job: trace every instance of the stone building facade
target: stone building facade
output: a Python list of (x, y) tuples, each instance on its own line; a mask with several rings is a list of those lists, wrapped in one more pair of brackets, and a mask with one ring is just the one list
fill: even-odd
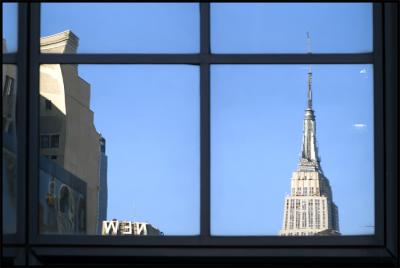
[[(84, 195), (86, 202), (85, 206), (86, 216), (81, 221), (86, 223), (85, 229), (87, 234), (96, 234), (99, 221), (100, 210), (107, 208), (99, 206), (99, 193), (102, 185), (100, 179), (102, 172), (106, 172), (106, 161), (102, 160), (105, 156), (106, 151), (102, 152), (102, 144), (104, 140), (96, 129), (94, 123), (94, 114), (90, 107), (90, 95), (91, 91), (90, 84), (80, 77), (78, 73), (78, 66), (74, 64), (41, 64), (40, 69), (40, 154), (67, 171), (66, 178), (73, 176), (75, 181), (80, 180), (84, 183), (85, 187), (74, 188), (67, 185), (65, 192), (81, 194), (79, 189), (86, 188)], [(78, 45), (78, 38), (69, 30), (49, 36), (41, 37), (40, 46), (42, 53), (76, 53)], [(66, 206), (71, 210), (70, 215), (74, 215), (81, 205), (75, 202), (72, 193), (70, 198), (66, 198), (67, 202)], [(56, 193), (56, 197), (61, 197), (61, 193)], [(76, 228), (71, 228), (70, 232), (75, 232)], [(106, 201), (101, 204), (106, 207)], [(64, 181), (73, 181), (68, 178)], [(76, 221), (76, 217), (70, 217)]]
[(301, 154), (297, 169), (293, 172), (291, 182), (291, 194), (286, 196), (284, 206), (283, 226), (279, 233), (281, 236), (329, 235), (340, 235), (339, 230), (338, 209), (332, 198), (332, 191), (328, 180), (325, 176), (320, 164), (320, 159), (316, 139), (316, 124), (314, 112), (312, 105), (312, 72), (310, 67), (308, 74), (308, 95), (307, 100), (308, 102), (304, 117), (304, 127)]

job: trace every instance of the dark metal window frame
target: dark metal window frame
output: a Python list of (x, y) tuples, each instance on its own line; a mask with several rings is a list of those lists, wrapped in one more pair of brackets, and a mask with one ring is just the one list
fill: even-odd
[[(172, 260), (179, 262), (184, 260), (232, 262), (237, 263), (261, 262), (278, 263), (354, 263), (395, 265), (399, 261), (398, 216), (398, 124), (398, 66), (398, 19), (399, 5), (395, 3), (373, 3), (373, 53), (335, 54), (212, 54), (210, 50), (210, 3), (200, 3), (200, 53), (190, 54), (40, 54), (40, 3), (19, 3), (18, 34), (18, 52), (3, 55), (3, 64), (17, 64), (18, 109), (17, 116), (18, 131), (18, 196), (17, 235), (4, 235), (5, 256), (16, 263), (102, 263), (120, 261), (130, 262), (134, 261), (145, 262)], [(307, 64), (374, 64), (374, 136), (375, 180), (375, 236), (310, 237), (246, 236), (210, 236), (210, 64)], [(39, 64), (190, 64), (200, 66), (200, 220), (200, 236), (127, 237), (59, 235), (42, 235), (38, 233), (39, 140)], [(93, 257), (90, 262), (86, 256)]]

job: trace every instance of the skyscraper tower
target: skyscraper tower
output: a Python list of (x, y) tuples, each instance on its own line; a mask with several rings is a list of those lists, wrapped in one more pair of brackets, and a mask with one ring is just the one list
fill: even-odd
[[(339, 235), (338, 210), (332, 199), (332, 191), (328, 180), (325, 176), (321, 167), (316, 138), (316, 124), (314, 112), (312, 105), (312, 71), (310, 65), (308, 73), (308, 83), (307, 106), (304, 117), (304, 125), (302, 147), (299, 161), (297, 169), (293, 173), (291, 181), (291, 194), (285, 197), (283, 224), (279, 234), (284, 236), (317, 235)], [(310, 52), (310, 39), (307, 32), (309, 44), (309, 54)]]

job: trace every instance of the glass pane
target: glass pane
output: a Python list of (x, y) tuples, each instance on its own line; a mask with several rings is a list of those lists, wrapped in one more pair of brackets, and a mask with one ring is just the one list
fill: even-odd
[(2, 28), (3, 34), (2, 39), (3, 37), (3, 47), (2, 49), (3, 53), (17, 52), (17, 34), (18, 32), (17, 27), (18, 9), (18, 5), (15, 3), (2, 3), (3, 13), (2, 12), (3, 16), (2, 22), (3, 24)]
[(195, 235), (199, 233), (199, 72), (198, 66), (180, 65), (40, 65), (40, 139), (41, 143), (39, 208), (40, 231), (45, 234), (86, 234), (111, 235), (115, 234), (138, 235)]
[(373, 92), (373, 66), (365, 65), (313, 65), (310, 72), (308, 65), (212, 65), (211, 90), (211, 230), (213, 235), (357, 235), (374, 234)]
[(309, 32), (312, 38), (311, 51), (315, 53), (349, 53), (372, 52), (372, 3), (253, 3), (249, 4), (239, 3), (217, 3), (211, 5), (211, 45), (213, 53), (305, 53), (309, 51), (306, 41), (306, 33)]
[[(112, 3), (42, 3), (41, 8), (41, 36), (47, 38), (41, 40), (42, 45), (46, 45), (46, 53), (72, 53), (76, 52), (91, 53), (194, 53), (199, 51), (199, 5), (192, 3)], [(73, 42), (67, 50), (61, 51), (59, 47), (63, 45), (63, 41), (70, 36), (74, 37)], [(56, 45), (47, 43), (56, 41)]]
[(17, 69), (16, 65), (7, 65), (3, 64), (2, 67), (2, 123), (3, 134), (2, 161), (2, 189), (3, 203), (2, 208), (3, 228), (2, 233), (4, 234), (16, 233), (17, 207), (17, 139), (16, 116), (16, 110), (17, 82), (16, 77)]

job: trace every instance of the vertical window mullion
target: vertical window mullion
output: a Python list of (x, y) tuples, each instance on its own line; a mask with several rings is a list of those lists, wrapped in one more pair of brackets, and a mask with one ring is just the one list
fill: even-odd
[(201, 132), (200, 139), (200, 167), (201, 165), (200, 174), (200, 232), (201, 236), (210, 236), (210, 65), (207, 63), (202, 63), (200, 66), (200, 129)]
[(40, 36), (40, 3), (29, 3), (29, 35), (28, 42), (29, 46), (28, 53), (28, 67), (26, 71), (28, 76), (27, 94), (28, 100), (28, 150), (27, 155), (28, 159), (27, 168), (28, 173), (27, 180), (28, 191), (27, 200), (27, 219), (26, 232), (28, 244), (34, 243), (38, 235), (38, 203), (39, 173), (38, 169), (39, 165), (39, 70)]
[(398, 50), (399, 44), (399, 18), (400, 6), (393, 3), (385, 3), (382, 9), (384, 13), (383, 28), (384, 36), (382, 37), (383, 43), (382, 49), (386, 54), (382, 68), (385, 70), (382, 75), (385, 90), (384, 103), (386, 125), (385, 126), (385, 139), (386, 144), (385, 159), (385, 168), (387, 171), (387, 182), (385, 186), (385, 199), (389, 201), (384, 206), (387, 212), (387, 220), (385, 224), (386, 236), (385, 244), (390, 251), (394, 252), (398, 251), (399, 240), (394, 234), (398, 233), (399, 219), (399, 193), (395, 189), (399, 189), (398, 185), (399, 168), (398, 170), (399, 148), (398, 138), (399, 136), (399, 105), (398, 107), (399, 94), (398, 90), (399, 86), (399, 80), (398, 76), (399, 70), (399, 54)]
[(210, 3), (200, 3), (200, 53), (204, 55), (209, 55), (210, 53)]
[(26, 170), (27, 156), (26, 151), (27, 129), (27, 90), (27, 71), (29, 67), (27, 63), (28, 57), (27, 51), (28, 43), (28, 31), (27, 27), (28, 23), (27, 19), (28, 11), (28, 7), (26, 3), (18, 3), (18, 36), (17, 59), (17, 80), (16, 107), (18, 107), (15, 112), (16, 113), (17, 145), (17, 177), (18, 189), (17, 196), (18, 200), (17, 207), (18, 208), (17, 215), (17, 242), (27, 243), (25, 226), (27, 226), (26, 221), (27, 220), (26, 216), (29, 208), (26, 205), (27, 196), (26, 187)]
[(383, 72), (383, 56), (382, 43), (383, 38), (382, 34), (383, 30), (383, 25), (382, 8), (381, 3), (374, 3), (373, 6), (373, 114), (374, 136), (374, 177), (375, 219), (375, 234), (381, 243), (384, 239), (384, 211), (386, 206), (385, 201), (385, 195), (384, 188), (385, 190), (384, 161), (384, 110), (384, 103)]
[(200, 235), (206, 238), (210, 236), (210, 65), (206, 60), (210, 54), (210, 3), (200, 3), (200, 52), (201, 56), (200, 73), (200, 145), (200, 213)]

